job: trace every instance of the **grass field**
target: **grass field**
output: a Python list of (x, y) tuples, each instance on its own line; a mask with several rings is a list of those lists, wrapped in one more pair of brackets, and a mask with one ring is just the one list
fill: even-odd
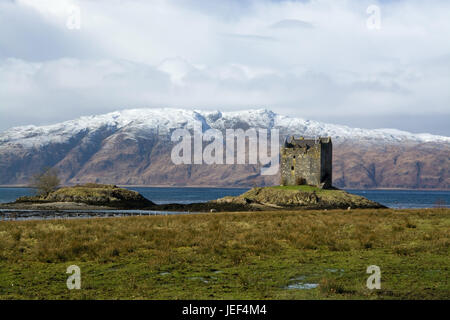
[[(450, 299), (450, 209), (410, 210), (368, 210), (232, 213), (70, 220), (0, 222), (0, 299)], [(370, 264), (381, 267), (381, 290), (366, 289), (367, 268)], [(68, 290), (66, 268), (74, 264), (81, 268), (81, 290)]]

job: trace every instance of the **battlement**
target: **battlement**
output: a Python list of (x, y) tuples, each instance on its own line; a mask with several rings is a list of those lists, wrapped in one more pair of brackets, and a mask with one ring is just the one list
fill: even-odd
[(320, 144), (324, 144), (331, 143), (331, 137), (322, 137), (316, 138), (306, 139), (303, 137), (296, 138), (293, 136), (291, 136), (290, 139), (286, 139), (284, 146), (286, 148), (294, 148), (303, 147), (310, 148)]

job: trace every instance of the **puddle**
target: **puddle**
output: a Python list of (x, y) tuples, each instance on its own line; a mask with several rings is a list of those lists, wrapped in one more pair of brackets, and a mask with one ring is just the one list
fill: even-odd
[(205, 283), (209, 283), (209, 281), (202, 277), (192, 277), (188, 279), (193, 280), (199, 280)]
[(289, 281), (301, 281), (306, 279), (306, 276), (300, 276), (293, 278), (289, 279)]
[(291, 284), (284, 288), (290, 290), (294, 289), (307, 290), (317, 288), (319, 285), (315, 283), (294, 283), (296, 284)]
[(326, 271), (330, 272), (335, 273), (339, 271), (340, 272), (344, 272), (344, 269), (326, 269)]
[(24, 209), (0, 209), (0, 221), (10, 221), (33, 220), (67, 219), (94, 218), (109, 218), (118, 217), (141, 216), (171, 215), (184, 214), (188, 214), (192, 212), (154, 211), (156, 210), (117, 210), (113, 209), (105, 210), (46, 210)]
[(295, 282), (286, 286), (284, 289), (292, 290), (293, 289), (302, 290), (306, 290), (313, 289), (318, 287), (318, 284), (316, 283), (305, 283), (304, 280), (306, 280), (307, 276), (303, 275), (299, 276), (297, 276), (290, 279), (288, 280), (291, 282)]

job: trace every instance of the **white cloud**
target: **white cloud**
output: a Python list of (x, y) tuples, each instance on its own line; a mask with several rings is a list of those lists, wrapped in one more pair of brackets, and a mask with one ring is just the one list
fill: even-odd
[[(0, 4), (0, 129), (20, 124), (54, 122), (85, 114), (104, 112), (126, 107), (155, 107), (166, 106), (233, 110), (252, 107), (267, 107), (277, 112), (317, 119), (323, 119), (359, 126), (363, 117), (378, 119), (377, 122), (362, 121), (365, 125), (382, 126), (383, 120), (395, 115), (399, 119), (395, 126), (402, 129), (401, 114), (420, 119), (421, 115), (449, 116), (450, 58), (450, 22), (447, 15), (450, 5), (447, 1), (409, 1), (381, 2), (381, 31), (371, 31), (366, 28), (366, 9), (370, 1), (342, 1), (322, 0), (307, 2), (283, 1), (178, 1), (58, 0), (19, 0)], [(66, 29), (67, 8), (74, 5), (81, 7), (82, 30)], [(418, 129), (450, 135), (450, 128), (422, 127)]]

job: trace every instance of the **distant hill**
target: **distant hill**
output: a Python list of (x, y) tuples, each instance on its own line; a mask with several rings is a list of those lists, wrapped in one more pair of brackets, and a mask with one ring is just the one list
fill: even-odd
[(59, 169), (64, 184), (73, 184), (89, 182), (138, 185), (215, 186), (260, 186), (278, 184), (279, 176), (261, 176), (257, 165), (174, 165), (169, 157), (173, 146), (169, 136), (174, 129), (188, 127), (193, 120), (202, 121), (204, 129), (213, 128), (221, 130), (236, 128), (278, 128), (282, 137), (295, 134), (310, 137), (331, 136), (333, 140), (333, 180), (335, 186), (350, 188), (431, 188), (450, 189), (450, 138), (428, 134), (414, 134), (393, 129), (382, 129), (370, 130), (330, 124), (279, 115), (269, 110), (248, 110), (236, 112), (220, 112), (192, 111), (180, 109), (131, 109), (94, 116), (84, 117), (48, 126), (27, 126), (12, 128), (0, 133), (0, 185), (26, 184), (32, 175), (44, 167), (54, 167)]

